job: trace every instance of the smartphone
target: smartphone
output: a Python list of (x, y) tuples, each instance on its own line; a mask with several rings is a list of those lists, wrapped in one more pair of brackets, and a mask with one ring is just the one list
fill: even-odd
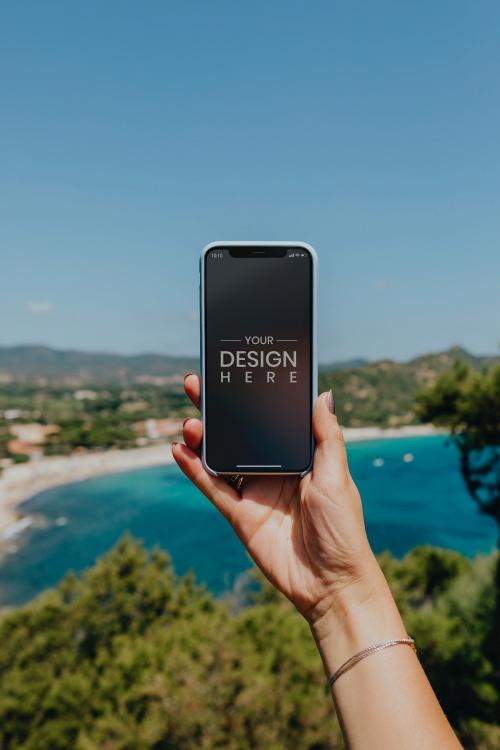
[(310, 245), (300, 242), (218, 242), (207, 245), (202, 252), (200, 266), (202, 409), (203, 428), (202, 459), (206, 470), (215, 475), (240, 474), (280, 474), (303, 475), (311, 469), (313, 455), (312, 410), (317, 391), (316, 334), (316, 253)]

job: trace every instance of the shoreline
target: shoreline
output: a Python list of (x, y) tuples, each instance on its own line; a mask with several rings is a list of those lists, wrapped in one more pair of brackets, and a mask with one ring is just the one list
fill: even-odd
[[(87, 480), (99, 476), (130, 471), (173, 463), (169, 442), (151, 446), (122, 450), (114, 449), (98, 453), (90, 453), (81, 455), (45, 457), (22, 464), (7, 467), (0, 476), (0, 543), (5, 542), (26, 528), (26, 518), (20, 508), (23, 503), (43, 491), (59, 486)], [(446, 433), (429, 425), (413, 425), (396, 428), (362, 427), (358, 428), (343, 428), (346, 443), (369, 440), (432, 436)]]
[(170, 443), (164, 443), (152, 446), (122, 450), (114, 449), (107, 451), (80, 455), (43, 457), (23, 464), (7, 467), (0, 476), (0, 543), (15, 534), (15, 527), (22, 525), (24, 517), (20, 509), (22, 504), (41, 492), (55, 487), (87, 480), (95, 477), (174, 463), (170, 448)]
[(410, 425), (390, 428), (370, 427), (350, 427), (342, 428), (343, 435), (346, 443), (382, 439), (394, 439), (408, 437), (424, 437), (448, 434), (449, 430), (435, 427), (430, 424), (421, 424), (417, 425)]

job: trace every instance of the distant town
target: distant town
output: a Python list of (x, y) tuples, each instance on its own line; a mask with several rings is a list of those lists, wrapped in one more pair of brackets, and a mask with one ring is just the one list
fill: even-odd
[(32, 384), (14, 377), (8, 384), (4, 381), (0, 389), (0, 467), (4, 468), (12, 464), (35, 460), (41, 456), (78, 454), (115, 448), (141, 447), (170, 440), (181, 432), (183, 418), (194, 411), (183, 394), (182, 375), (171, 380), (168, 385), (144, 382), (125, 388), (115, 385), (70, 389), (48, 383)]

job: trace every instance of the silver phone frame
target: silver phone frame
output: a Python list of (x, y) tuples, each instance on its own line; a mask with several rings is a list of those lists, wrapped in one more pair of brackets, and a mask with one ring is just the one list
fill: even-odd
[[(214, 476), (231, 476), (235, 474), (250, 476), (276, 475), (281, 476), (291, 475), (302, 477), (312, 470), (313, 454), (309, 466), (301, 472), (286, 472), (282, 471), (268, 472), (217, 472), (209, 466), (206, 459), (205, 442), (206, 427), (205, 418), (205, 311), (205, 258), (208, 252), (216, 248), (253, 247), (273, 247), (302, 248), (309, 252), (312, 262), (312, 299), (311, 310), (312, 314), (311, 387), (311, 408), (313, 409), (317, 398), (318, 380), (317, 345), (317, 253), (310, 244), (299, 241), (220, 241), (207, 244), (201, 251), (200, 264), (199, 302), (200, 306), (200, 353), (201, 393), (200, 406), (203, 431), (201, 458), (203, 465), (207, 472)], [(312, 438), (312, 448), (314, 448), (314, 438)]]

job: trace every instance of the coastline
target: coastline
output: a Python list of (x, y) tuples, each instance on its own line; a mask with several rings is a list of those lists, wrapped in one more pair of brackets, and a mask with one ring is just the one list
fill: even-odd
[(17, 526), (22, 531), (24, 518), (19, 508), (25, 501), (50, 488), (82, 481), (103, 475), (173, 463), (169, 442), (157, 445), (125, 450), (112, 449), (108, 451), (80, 455), (44, 457), (22, 464), (7, 467), (0, 476), (0, 543), (15, 534)]
[[(45, 457), (22, 464), (7, 467), (0, 476), (0, 544), (25, 529), (27, 520), (20, 509), (21, 504), (41, 492), (56, 486), (87, 480), (101, 475), (124, 472), (138, 469), (173, 463), (169, 442), (152, 446), (122, 450), (113, 449), (104, 452), (79, 455)], [(445, 433), (429, 425), (415, 425), (386, 429), (375, 427), (343, 428), (346, 443), (367, 440), (428, 436)]]

